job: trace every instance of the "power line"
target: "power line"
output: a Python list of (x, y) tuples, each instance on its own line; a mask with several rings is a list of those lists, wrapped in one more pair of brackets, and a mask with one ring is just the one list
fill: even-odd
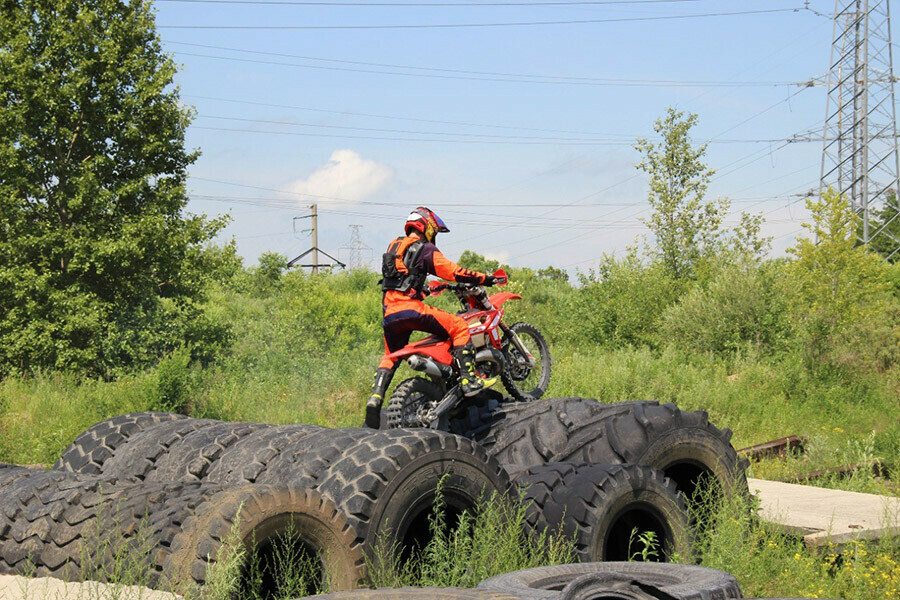
[[(309, 137), (318, 137), (356, 139), (409, 142), (455, 143), (466, 144), (476, 143), (483, 144), (549, 145), (570, 146), (587, 146), (612, 145), (608, 142), (572, 141), (557, 141), (553, 142), (543, 141), (511, 140), (468, 140), (444, 138), (410, 138), (340, 134), (260, 130), (237, 128), (227, 128), (192, 125), (193, 129), (240, 133)], [(613, 145), (631, 145), (624, 141)]]
[(582, 135), (602, 135), (632, 137), (625, 134), (617, 134), (541, 128), (460, 121), (429, 119), (359, 112), (333, 110), (292, 105), (251, 101), (199, 95), (186, 94), (182, 97), (195, 98), (248, 105), (298, 110), (346, 116), (354, 116), (414, 122), (473, 127), (491, 128), (505, 130), (514, 130)]
[(414, 71), (424, 71), (428, 73), (410, 73), (391, 71), (379, 71), (363, 69), (245, 59), (234, 57), (209, 55), (177, 51), (181, 55), (224, 60), (306, 68), (404, 76), (501, 82), (576, 85), (643, 87), (766, 87), (806, 86), (809, 82), (724, 81), (694, 81), (606, 78), (537, 74), (445, 68), (350, 60), (247, 49), (213, 45), (164, 40), (168, 44), (178, 45), (249, 54), (285, 58), (387, 69), (404, 69)]
[[(422, 131), (414, 130), (333, 125), (276, 120), (224, 116), (199, 113), (197, 117), (211, 119), (243, 122), (319, 128), (419, 135), (453, 136), (467, 138), (474, 138), (470, 141), (481, 143), (483, 139), (507, 140), (511, 142), (524, 141), (540, 141), (556, 143), (579, 142), (601, 145), (624, 146), (632, 146), (637, 136), (629, 136), (625, 139), (603, 138), (585, 138), (507, 135), (463, 132)], [(745, 139), (731, 139), (717, 140), (713, 137), (709, 142), (720, 143), (742, 144), (751, 143), (769, 143), (793, 141), (789, 138)], [(403, 141), (413, 141), (419, 138), (388, 138)], [(454, 141), (452, 140), (422, 140), (426, 141)]]
[(804, 11), (805, 7), (766, 9), (681, 15), (670, 15), (635, 17), (625, 17), (594, 19), (529, 21), (509, 22), (404, 24), (368, 24), (346, 25), (158, 25), (157, 29), (216, 30), (386, 30), (482, 28), (563, 25), (664, 21), (733, 16), (742, 16)]

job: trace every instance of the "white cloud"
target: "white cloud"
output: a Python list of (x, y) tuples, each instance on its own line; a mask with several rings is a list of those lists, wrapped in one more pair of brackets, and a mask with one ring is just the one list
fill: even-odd
[(318, 168), (306, 178), (294, 181), (287, 186), (290, 192), (343, 199), (352, 202), (358, 202), (381, 190), (394, 176), (393, 170), (388, 166), (364, 158), (356, 151), (345, 149), (334, 151), (326, 164)]

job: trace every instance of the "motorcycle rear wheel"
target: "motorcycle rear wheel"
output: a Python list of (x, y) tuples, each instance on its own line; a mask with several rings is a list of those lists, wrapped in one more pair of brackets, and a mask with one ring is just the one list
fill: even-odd
[(402, 382), (397, 386), (388, 403), (386, 413), (388, 429), (401, 428), (428, 427), (429, 423), (426, 419), (427, 414), (435, 408), (442, 400), (444, 393), (442, 386), (429, 379), (418, 377), (413, 377)]
[(501, 376), (502, 384), (514, 399), (521, 401), (529, 401), (538, 399), (544, 395), (549, 387), (552, 363), (550, 353), (549, 345), (540, 331), (531, 324), (524, 322), (516, 322), (509, 327), (519, 338), (536, 360), (534, 367), (528, 367), (523, 356), (518, 349), (506, 335), (503, 341), (503, 351), (505, 355), (505, 364)]

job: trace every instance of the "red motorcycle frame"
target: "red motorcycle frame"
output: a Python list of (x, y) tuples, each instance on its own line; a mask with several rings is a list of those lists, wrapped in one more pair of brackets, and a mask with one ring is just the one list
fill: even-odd
[[(498, 350), (503, 349), (500, 334), (500, 326), (504, 312), (503, 304), (510, 300), (522, 299), (521, 295), (509, 292), (499, 292), (489, 296), (488, 300), (493, 308), (481, 311), (475, 298), (469, 297), (467, 301), (474, 312), (468, 312), (461, 315), (470, 325), (470, 334), (476, 347), (483, 345), (475, 341), (476, 336), (484, 336), (484, 340)], [(395, 352), (386, 356), (393, 360), (406, 359), (412, 355), (425, 355), (444, 365), (451, 367), (453, 359), (451, 352), (451, 340), (429, 336), (421, 340), (414, 342)], [(444, 285), (437, 282), (431, 282), (431, 289), (439, 288)], [(505, 276), (505, 271), (501, 270), (497, 271)], [(436, 296), (439, 292), (430, 293)]]
[[(506, 389), (518, 400), (528, 401), (541, 397), (549, 385), (550, 369), (549, 348), (541, 333), (534, 327), (523, 322), (507, 326), (503, 321), (505, 302), (523, 298), (518, 293), (500, 292), (488, 296), (483, 286), (472, 284), (457, 284), (433, 282), (429, 286), (429, 295), (437, 296), (447, 289), (453, 290), (465, 309), (459, 314), (469, 325), (472, 344), (475, 348), (475, 365), (480, 374), (486, 377), (500, 376)], [(430, 335), (388, 355), (391, 360), (406, 360), (412, 369), (426, 374), (429, 379), (415, 377), (400, 384), (389, 402), (387, 411), (389, 427), (422, 426), (445, 429), (448, 417), (465, 401), (458, 384), (459, 376), (454, 366), (450, 340)], [(532, 389), (521, 389), (538, 362), (519, 337), (520, 333), (529, 337), (540, 351), (539, 383)], [(493, 274), (497, 285), (506, 285), (508, 278), (506, 272), (501, 269)]]

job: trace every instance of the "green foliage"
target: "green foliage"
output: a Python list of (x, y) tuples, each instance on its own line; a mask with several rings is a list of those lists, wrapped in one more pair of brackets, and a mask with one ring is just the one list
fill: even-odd
[[(458, 264), (468, 269), (485, 273), (492, 273), (496, 270), (501, 267), (499, 261), (489, 259), (470, 250), (465, 250), (460, 257)], [(509, 270), (508, 264), (502, 267)]]
[(704, 202), (704, 197), (710, 178), (714, 172), (701, 162), (706, 150), (706, 145), (695, 148), (691, 144), (690, 131), (697, 121), (697, 115), (687, 115), (670, 107), (664, 117), (655, 122), (654, 131), (664, 139), (658, 144), (639, 138), (635, 148), (644, 156), (637, 167), (650, 175), (650, 188), (648, 199), (653, 212), (647, 224), (656, 238), (658, 256), (670, 276), (676, 279), (692, 277), (698, 262), (719, 249), (720, 227), (729, 204), (723, 201)]
[(622, 261), (606, 256), (597, 269), (581, 276), (582, 288), (575, 293), (570, 310), (577, 328), (575, 339), (586, 343), (610, 346), (631, 345), (643, 345), (656, 346), (658, 324), (666, 309), (678, 299), (684, 286), (683, 282), (673, 278), (667, 268), (661, 263), (644, 264), (632, 250)]
[(258, 293), (265, 294), (276, 290), (280, 287), (287, 262), (286, 256), (275, 252), (263, 252), (258, 259), (258, 266), (252, 272), (254, 288)]
[(0, 231), (0, 306), (0, 374), (48, 368), (100, 375), (153, 362), (161, 354), (186, 341), (206, 340), (206, 349), (224, 340), (224, 332), (204, 318), (201, 302), (206, 281), (204, 246), (225, 222), (184, 216), (186, 169), (198, 155), (184, 150), (184, 134), (190, 118), (172, 84), (176, 65), (163, 53), (154, 25), (150, 2), (141, 0), (125, 3), (108, 0), (32, 0), (11, 5), (0, 13)]
[(743, 213), (740, 225), (730, 232), (722, 226), (731, 204), (723, 198), (707, 202), (704, 198), (711, 176), (715, 173), (702, 162), (706, 149), (706, 144), (696, 148), (691, 144), (690, 131), (697, 123), (697, 114), (688, 114), (669, 108), (664, 116), (655, 122), (653, 130), (663, 138), (659, 144), (640, 138), (635, 147), (642, 155), (642, 160), (636, 167), (650, 175), (648, 201), (653, 211), (646, 223), (655, 237), (656, 245), (651, 257), (659, 260), (672, 279), (694, 279), (702, 272), (704, 263), (727, 252), (759, 259), (767, 252), (770, 240), (760, 237), (761, 217)]
[(190, 412), (190, 401), (193, 378), (189, 367), (191, 359), (190, 352), (187, 348), (182, 347), (174, 351), (160, 361), (156, 369), (156, 398), (149, 408), (153, 410), (183, 414)]
[(812, 214), (813, 223), (803, 225), (812, 236), (799, 239), (796, 246), (788, 251), (798, 258), (789, 266), (793, 318), (799, 325), (800, 343), (808, 365), (812, 368), (847, 366), (859, 368), (885, 368), (899, 361), (900, 333), (896, 319), (899, 309), (888, 279), (889, 270), (878, 255), (855, 243), (859, 218), (844, 197), (829, 188), (819, 200), (808, 199), (807, 206)]
[(546, 533), (534, 536), (527, 533), (526, 506), (495, 494), (482, 500), (473, 514), (464, 511), (454, 528), (447, 524), (443, 496), (439, 486), (435, 504), (429, 517), (430, 540), (420, 553), (413, 553), (407, 561), (401, 560), (397, 549), (383, 542), (377, 544), (378, 548), (367, 564), (372, 587), (437, 586), (474, 587), (484, 579), (512, 571), (534, 567), (574, 562), (574, 542), (559, 533)]
[[(886, 537), (876, 542), (853, 540), (839, 548), (830, 544), (812, 552), (806, 548), (802, 538), (772, 527), (759, 519), (759, 507), (743, 495), (695, 505), (695, 516), (712, 525), (701, 529), (708, 532), (698, 540), (703, 566), (726, 570), (739, 580), (743, 593), (748, 597), (795, 597), (844, 598), (850, 600), (867, 600), (873, 598), (893, 598), (900, 594), (900, 549), (897, 538)], [(896, 523), (884, 522), (885, 527), (896, 526)]]
[(721, 267), (706, 286), (698, 285), (690, 289), (680, 300), (665, 311), (660, 326), (660, 339), (669, 341), (688, 351), (709, 352), (725, 356), (737, 351), (751, 349), (757, 353), (769, 352), (783, 338), (787, 325), (784, 321), (784, 300), (776, 287), (781, 270), (771, 264), (761, 268), (746, 263), (742, 264), (727, 264)]

